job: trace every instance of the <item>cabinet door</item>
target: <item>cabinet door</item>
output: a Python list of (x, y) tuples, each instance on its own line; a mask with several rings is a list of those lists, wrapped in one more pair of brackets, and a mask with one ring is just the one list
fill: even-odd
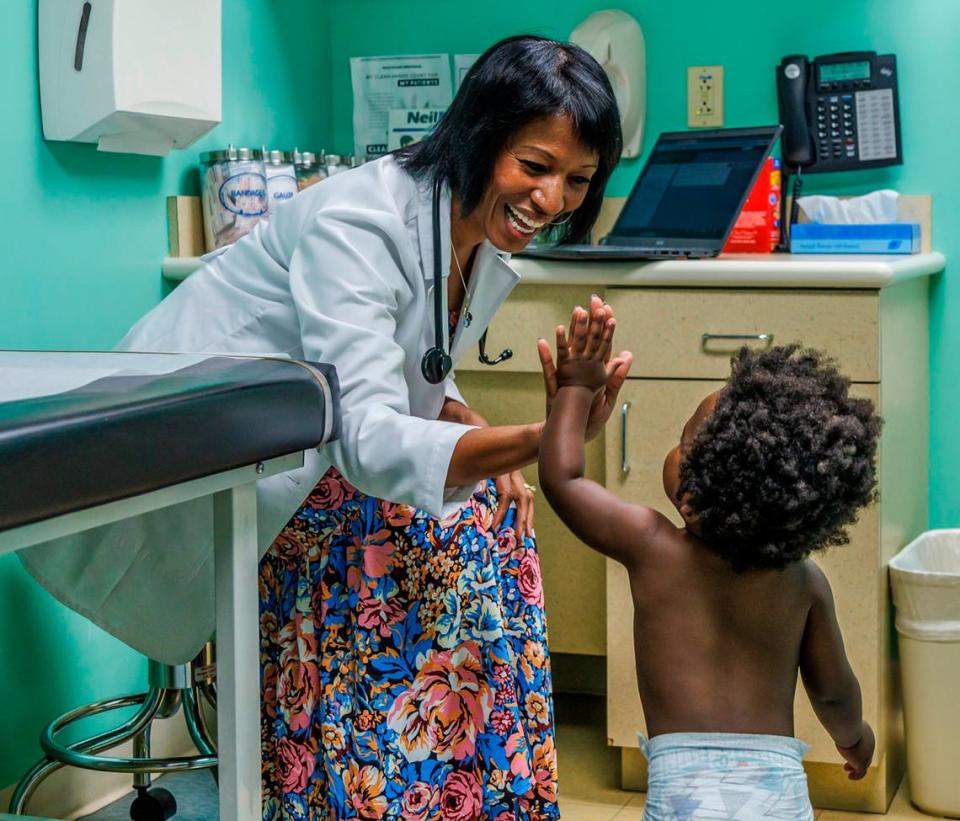
[[(620, 395), (620, 408), (628, 407), (608, 424), (606, 432), (606, 486), (622, 498), (650, 506), (669, 516), (679, 526), (681, 519), (667, 499), (662, 486), (662, 469), (665, 455), (679, 440), (683, 425), (704, 397), (723, 385), (720, 381), (694, 380), (658, 380), (628, 379)], [(638, 747), (637, 732), (647, 731), (638, 694), (633, 635), (633, 606), (626, 569), (614, 560), (607, 560), (607, 718), (609, 743), (620, 747)]]
[[(535, 499), (535, 526), (543, 580), (551, 652), (602, 655), (606, 652), (604, 558), (578, 541), (559, 520), (539, 493)], [(458, 372), (456, 382), (468, 403), (493, 425), (525, 423), (544, 419), (544, 389), (541, 375), (503, 372), (489, 367), (480, 372)], [(586, 477), (603, 483), (603, 434), (586, 445)], [(530, 484), (538, 486), (537, 464), (532, 464), (522, 471)]]
[[(678, 526), (681, 520), (662, 489), (662, 463), (667, 452), (679, 439), (682, 426), (704, 396), (722, 385), (720, 381), (629, 379), (621, 394), (621, 405), (627, 402), (626, 434), (623, 438), (623, 416), (611, 421), (606, 434), (606, 486), (625, 499), (649, 505), (668, 515)], [(885, 605), (882, 562), (879, 553), (878, 512), (875, 507), (864, 511), (850, 532), (851, 544), (831, 549), (816, 559), (830, 579), (848, 654), (862, 685), (865, 718), (877, 729), (882, 728), (881, 697), (883, 686), (881, 660), (887, 639), (882, 630), (882, 609)], [(636, 732), (646, 730), (637, 689), (633, 636), (633, 608), (626, 571), (619, 563), (607, 560), (607, 636), (608, 734), (611, 745), (638, 747)], [(795, 708), (795, 734), (812, 746), (806, 760), (839, 762), (834, 745), (814, 715), (802, 687), (798, 686)], [(853, 392), (878, 400), (878, 389), (875, 385), (854, 385)], [(883, 750), (878, 731), (878, 763)], [(623, 471), (624, 454), (629, 471)]]

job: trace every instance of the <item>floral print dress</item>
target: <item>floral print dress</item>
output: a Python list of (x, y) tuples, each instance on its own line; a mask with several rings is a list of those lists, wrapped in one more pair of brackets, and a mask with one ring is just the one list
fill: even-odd
[(260, 571), (260, 603), (264, 819), (312, 820), (395, 818), (407, 821), (455, 821), (559, 818), (550, 671), (539, 562), (534, 541), (515, 537), (513, 508), (495, 533), (491, 527), (498, 499), (494, 482), (488, 480), (457, 513), (442, 521), (412, 507), (390, 503), (362, 494), (331, 467), (264, 557)]

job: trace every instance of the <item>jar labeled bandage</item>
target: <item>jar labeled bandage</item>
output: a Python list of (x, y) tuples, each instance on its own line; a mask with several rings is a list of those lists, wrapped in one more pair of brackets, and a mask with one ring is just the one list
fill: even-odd
[(253, 227), (268, 211), (267, 179), (261, 151), (254, 149), (229, 146), (223, 150), (204, 152), (200, 155), (205, 247), (208, 252), (235, 242), (250, 231)]

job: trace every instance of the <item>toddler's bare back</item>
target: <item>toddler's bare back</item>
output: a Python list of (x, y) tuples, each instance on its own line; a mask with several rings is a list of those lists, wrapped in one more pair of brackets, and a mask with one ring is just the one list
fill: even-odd
[(781, 570), (753, 570), (739, 574), (691, 533), (668, 526), (660, 529), (661, 538), (642, 552), (642, 559), (629, 571), (635, 609), (634, 626), (637, 675), (649, 736), (672, 732), (711, 732), (793, 734), (793, 703), (803, 634), (811, 602), (808, 559)]

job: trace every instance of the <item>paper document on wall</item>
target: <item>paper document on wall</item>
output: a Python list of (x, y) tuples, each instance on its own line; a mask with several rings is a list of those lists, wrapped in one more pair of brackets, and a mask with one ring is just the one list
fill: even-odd
[(477, 54), (456, 54), (454, 57), (454, 94), (458, 91), (467, 73), (471, 67), (481, 55)]
[(446, 54), (351, 57), (351, 71), (354, 101), (354, 154), (360, 157), (373, 158), (388, 152), (389, 111), (400, 109), (446, 109), (452, 100), (452, 88), (449, 58)]
[(388, 151), (393, 151), (419, 141), (433, 130), (446, 109), (391, 109), (389, 113), (388, 146)]

